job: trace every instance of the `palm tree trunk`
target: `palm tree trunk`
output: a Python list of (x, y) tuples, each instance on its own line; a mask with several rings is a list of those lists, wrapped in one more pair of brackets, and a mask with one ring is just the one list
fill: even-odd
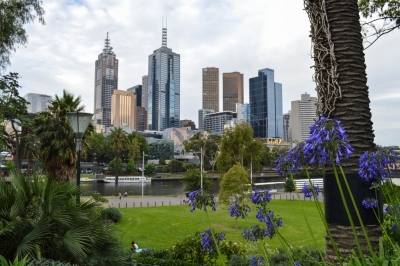
[(118, 195), (118, 184), (119, 168), (119, 151), (117, 151), (116, 156), (116, 160), (115, 167), (116, 165), (115, 174), (115, 195)]
[[(365, 59), (362, 42), (361, 30), (357, 0), (313, 0), (304, 2), (311, 24), (311, 35), (314, 47), (315, 73), (319, 104), (319, 112), (329, 116), (333, 116), (342, 122), (348, 136), (348, 140), (354, 149), (354, 154), (350, 159), (343, 161), (342, 165), (346, 174), (354, 174), (358, 172), (360, 156), (366, 151), (373, 149), (374, 134), (373, 133), (367, 83)], [(357, 248), (354, 238), (346, 238), (344, 243), (342, 236), (349, 230), (349, 225), (329, 224), (334, 236), (334, 240), (344, 252), (344, 255), (350, 255), (349, 250)], [(327, 257), (332, 258), (336, 257), (328, 240), (327, 245)], [(337, 98), (330, 102), (325, 101), (331, 95), (337, 80), (336, 87)], [(377, 225), (367, 227), (368, 234), (376, 236)], [(373, 237), (371, 245), (378, 247), (378, 237)], [(326, 202), (325, 209), (330, 208)], [(363, 182), (360, 177), (358, 183)], [(362, 246), (367, 249), (366, 245)]]

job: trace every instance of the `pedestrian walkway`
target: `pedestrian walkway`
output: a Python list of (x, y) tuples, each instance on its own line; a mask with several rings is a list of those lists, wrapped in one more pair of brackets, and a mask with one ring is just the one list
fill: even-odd
[[(108, 199), (110, 205), (117, 208), (148, 207), (170, 206), (183, 205), (183, 198), (175, 196), (149, 196), (145, 197), (122, 197), (120, 201), (118, 197)], [(296, 193), (275, 193), (271, 196), (273, 200), (297, 200)], [(307, 201), (313, 201), (314, 199), (313, 197), (309, 198), (304, 198), (304, 195), (301, 193), (299, 193), (300, 199)], [(321, 192), (318, 197), (319, 202), (323, 202), (323, 196)]]

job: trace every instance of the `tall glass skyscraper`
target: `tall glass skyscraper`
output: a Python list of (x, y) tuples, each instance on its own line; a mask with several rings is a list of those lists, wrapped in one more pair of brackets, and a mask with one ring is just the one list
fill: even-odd
[(274, 70), (266, 68), (258, 71), (258, 77), (251, 78), (249, 79), (250, 97), (250, 110), (251, 114), (250, 118), (250, 122), (254, 131), (254, 137), (267, 138), (283, 138), (283, 118), (282, 95), (282, 84), (274, 82)]
[(162, 28), (162, 47), (154, 51), (148, 58), (148, 130), (154, 130), (161, 131), (167, 128), (174, 127), (179, 127), (180, 115), (180, 55), (175, 53), (171, 49), (167, 47), (167, 28)]
[(105, 46), (102, 53), (98, 57), (95, 63), (95, 82), (94, 113), (93, 120), (94, 124), (101, 125), (108, 127), (111, 125), (111, 102), (113, 91), (118, 89), (118, 59), (116, 59), (116, 54), (111, 50), (114, 49), (110, 46), (110, 42), (107, 32), (107, 37), (105, 40)]

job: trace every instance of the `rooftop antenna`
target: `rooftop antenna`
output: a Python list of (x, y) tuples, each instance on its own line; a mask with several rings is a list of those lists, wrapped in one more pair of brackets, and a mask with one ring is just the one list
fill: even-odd
[(163, 22), (163, 18), (162, 21), (162, 47), (167, 47), (167, 17), (166, 20), (166, 26), (164, 29)]
[(107, 38), (105, 40), (105, 49), (109, 49), (110, 48), (109, 43), (110, 45), (110, 41), (108, 37), (108, 31), (107, 34)]

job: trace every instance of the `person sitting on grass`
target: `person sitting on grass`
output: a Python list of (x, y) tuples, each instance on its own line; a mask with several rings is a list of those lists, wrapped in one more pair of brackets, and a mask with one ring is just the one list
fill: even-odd
[(139, 249), (137, 244), (133, 241), (131, 243), (132, 246), (131, 251), (134, 253)]

